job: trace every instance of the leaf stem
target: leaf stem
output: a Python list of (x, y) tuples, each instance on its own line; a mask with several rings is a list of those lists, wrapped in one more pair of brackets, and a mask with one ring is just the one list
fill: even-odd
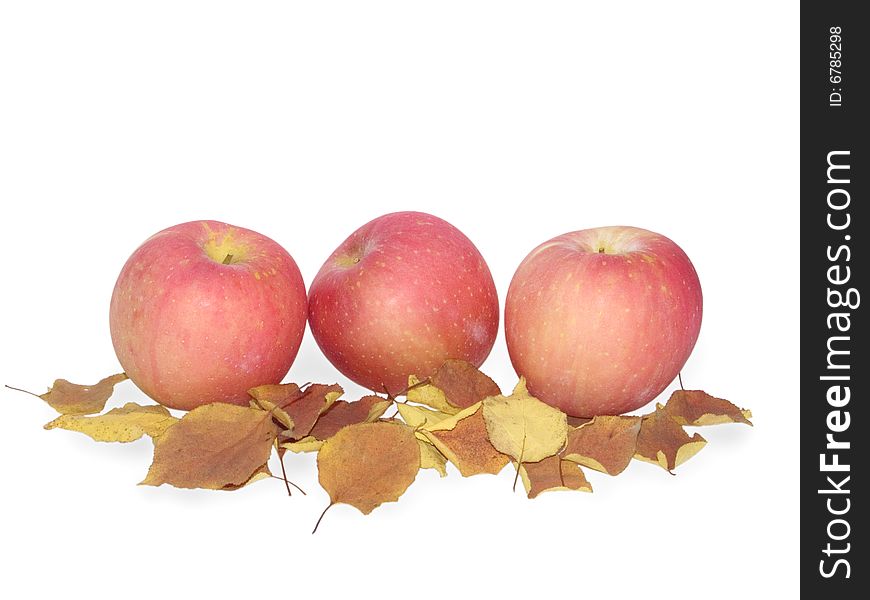
[(12, 390), (22, 392), (33, 396), (42, 399), (42, 397), (41, 396), (37, 394), (24, 389), (19, 388), (11, 386), (7, 384), (4, 384), (4, 388), (5, 387)]
[(317, 521), (313, 530), (312, 531), (312, 535), (316, 532), (319, 526), (321, 521), (328, 510), (330, 508), (334, 505), (334, 502), (330, 502), (330, 503), (323, 511)]
[(300, 487), (296, 484), (288, 480), (285, 465), (283, 458), (286, 453), (279, 451), (278, 453), (280, 465), (281, 465), (282, 477), (281, 479), (284, 481), (288, 494), (288, 496), (292, 496), (292, 494), (289, 486), (291, 485), (294, 487), (304, 495), (307, 495), (305, 491)]
[(524, 450), (526, 439), (526, 434), (524, 430), (522, 442), (520, 455), (517, 463), (516, 472), (515, 478), (513, 484), (512, 491), (515, 492), (517, 482), (519, 477), (521, 465), (522, 465), (522, 461), (524, 454)]

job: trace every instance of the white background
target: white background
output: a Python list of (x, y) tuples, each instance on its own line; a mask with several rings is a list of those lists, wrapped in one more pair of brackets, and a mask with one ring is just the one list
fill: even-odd
[[(532, 501), (510, 490), (513, 472), (463, 479), (454, 468), (446, 480), (427, 470), (400, 500), (365, 517), (347, 505), (331, 509), (315, 537), (309, 532), (328, 498), (317, 482), (313, 455), (287, 459), (292, 478), (309, 493), (288, 498), (274, 479), (233, 494), (137, 486), (149, 464), (152, 442), (100, 445), (79, 434), (40, 429), (55, 413), (33, 397), (2, 390), (0, 595), (10, 598), (57, 593), (69, 597), (301, 597), (308, 594), (443, 597), (467, 595), (470, 586), (489, 597), (731, 597), (797, 594), (798, 522), (798, 5), (793, 2), (315, 2), (32, 2), (0, 4), (0, 181), (2, 280), (0, 382), (43, 392), (56, 376), (87, 384), (119, 369), (108, 333), (108, 304), (115, 277), (128, 256), (148, 235), (175, 223), (206, 217), (258, 230), (286, 246), (309, 282), (332, 249), (360, 224), (389, 211), (413, 209), (439, 214), (469, 235), (489, 262), (502, 300), (515, 267), (531, 248), (558, 233), (600, 225), (631, 224), (664, 233), (684, 247), (699, 271), (706, 300), (701, 338), (683, 373), (685, 383), (753, 409), (756, 427), (724, 426), (703, 430), (710, 444), (672, 477), (654, 466), (636, 462), (618, 479), (590, 472), (594, 494), (552, 492)], [(342, 382), (350, 397), (361, 392), (330, 367), (308, 333), (288, 380)], [(501, 334), (484, 368), (506, 390), (515, 382)], [(120, 387), (110, 406), (147, 399), (127, 382)]]

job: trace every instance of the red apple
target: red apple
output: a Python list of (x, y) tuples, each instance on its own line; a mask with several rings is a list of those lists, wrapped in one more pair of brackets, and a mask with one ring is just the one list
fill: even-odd
[(530, 393), (573, 416), (616, 415), (637, 409), (659, 395), (678, 374), (691, 353), (698, 336), (702, 317), (702, 294), (697, 274), (687, 255), (670, 238), (635, 227), (604, 227), (563, 234), (540, 245), (525, 258), (512, 279), (506, 300), (505, 317), (506, 341), (515, 372), (526, 377)]
[(348, 378), (372, 390), (396, 393), (404, 389), (410, 374), (427, 377), (447, 359), (463, 359), (479, 366), (489, 354), (498, 331), (499, 309), (497, 294), (488, 266), (475, 246), (462, 232), (442, 219), (420, 212), (399, 212), (382, 216), (360, 227), (335, 250), (318, 272), (309, 290), (309, 322), (314, 338), (330, 362)]
[(189, 410), (205, 403), (222, 402), (248, 405), (247, 389), (262, 384), (281, 382), (294, 360), (303, 336), (307, 313), (306, 291), (296, 262), (280, 245), (260, 233), (214, 221), (196, 221), (170, 227), (150, 237), (127, 260), (115, 285), (110, 308), (111, 336), (118, 359), (130, 379), (151, 398), (171, 408)]

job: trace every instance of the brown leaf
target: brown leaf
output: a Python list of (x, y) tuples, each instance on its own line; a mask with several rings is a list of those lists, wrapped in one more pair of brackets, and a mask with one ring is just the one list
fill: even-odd
[(484, 473), (497, 474), (509, 461), (509, 457), (496, 450), (490, 442), (480, 402), (448, 418), (437, 423), (430, 428), (419, 430), (419, 434), (432, 444), (449, 460), (456, 465), (462, 475), (466, 477)]
[(567, 414), (567, 421), (569, 426), (574, 428), (579, 427), (588, 423), (592, 420), (592, 418), (586, 417), (575, 417)]
[(579, 465), (569, 460), (563, 460), (556, 456), (551, 456), (538, 462), (530, 463), (522, 463), (519, 470), (528, 498), (534, 498), (545, 491), (568, 490), (575, 490), (591, 492), (592, 488)]
[(567, 443), (561, 454), (562, 458), (611, 475), (617, 475), (627, 467), (636, 451), (637, 439), (641, 426), (642, 417), (624, 416), (597, 416), (589, 422), (569, 431)]
[(239, 485), (230, 484), (220, 489), (226, 491), (234, 491), (250, 485), (255, 482), (272, 477), (272, 474), (267, 464), (263, 464), (255, 471), (247, 481)]
[(188, 413), (161, 436), (155, 439), (154, 459), (143, 484), (156, 486), (165, 483), (182, 488), (197, 488), (220, 489), (245, 484), (267, 462), (277, 433), (277, 427), (267, 413), (257, 409), (222, 403), (214, 403), (198, 407)]
[(412, 429), (403, 424), (379, 421), (346, 426), (325, 442), (318, 453), (317, 461), (320, 483), (330, 496), (331, 505), (340, 503), (349, 504), (366, 514), (384, 502), (396, 501), (413, 482), (420, 468), (420, 452), (417, 440)]
[(484, 374), (472, 364), (464, 360), (452, 359), (444, 362), (430, 379), (431, 384), (443, 391), (449, 403), (458, 408), (466, 408), (488, 397), (501, 395), (501, 390), (491, 378)]
[(283, 408), (279, 407), (279, 403), (288, 401), (288, 399), (297, 397), (300, 393), (298, 385), (294, 383), (274, 385), (265, 385), (256, 387), (248, 390), (249, 395), (254, 399), (249, 403), (252, 408), (260, 408), (271, 413), (274, 419), (279, 422), (285, 431), (292, 431), (295, 425), (292, 419)]
[(157, 405), (142, 406), (135, 403), (127, 403), (122, 407), (113, 409), (104, 414), (95, 416), (73, 415), (62, 415), (45, 425), (45, 429), (59, 428), (84, 433), (96, 441), (105, 442), (132, 442), (146, 435), (153, 438), (161, 435), (178, 420), (163, 406)]
[(664, 409), (661, 405), (657, 405), (656, 412), (642, 416), (642, 423), (638, 434), (635, 458), (659, 465), (670, 472), (675, 468), (699, 452), (706, 443), (705, 439), (697, 433), (690, 438), (683, 429)]
[(63, 379), (56, 380), (49, 391), (39, 396), (59, 413), (73, 415), (85, 415), (99, 413), (104, 409), (107, 401), (113, 393), (114, 385), (127, 379), (126, 373), (120, 373), (105, 378), (93, 385), (83, 385), (75, 384)]
[(320, 415), (330, 407), (344, 391), (339, 385), (312, 384), (301, 390), (294, 384), (279, 384), (259, 386), (249, 390), (249, 394), (258, 402), (266, 401), (282, 409), (293, 423), (293, 428), (282, 432), (282, 437), (291, 440), (299, 440), (308, 435)]
[(742, 423), (753, 426), (749, 419), (752, 415), (749, 410), (739, 408), (729, 401), (714, 397), (700, 390), (675, 390), (669, 399), (664, 409), (679, 425), (689, 425), (700, 426), (727, 423)]
[(350, 402), (341, 400), (336, 402), (321, 415), (308, 434), (316, 440), (325, 440), (333, 436), (343, 427), (354, 424), (372, 422), (382, 416), (392, 403), (390, 400), (376, 395), (365, 396), (354, 402)]

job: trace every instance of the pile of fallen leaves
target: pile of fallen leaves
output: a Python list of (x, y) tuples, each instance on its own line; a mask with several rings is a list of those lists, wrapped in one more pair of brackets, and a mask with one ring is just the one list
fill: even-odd
[[(368, 395), (351, 402), (339, 399), (344, 392), (339, 385), (310, 384), (301, 387), (293, 383), (259, 386), (250, 390), (250, 407), (219, 403), (197, 407), (177, 419), (164, 406), (129, 403), (101, 414), (116, 384), (126, 379), (124, 374), (113, 375), (90, 387), (57, 380), (48, 392), (39, 396), (61, 414), (44, 427), (78, 431), (102, 442), (130, 442), (148, 434), (154, 441), (154, 457), (143, 484), (156, 486), (166, 483), (177, 487), (232, 490), (272, 476), (267, 463), (273, 451), (278, 453), (288, 494), (291, 490), (283, 467), (286, 452), (317, 452), (319, 480), (333, 504), (347, 503), (367, 514), (384, 502), (396, 501), (413, 482), (420, 468), (431, 468), (446, 476), (448, 460), (466, 477), (484, 473), (497, 474), (511, 461), (530, 499), (547, 490), (592, 491), (582, 467), (616, 476), (635, 458), (656, 464), (670, 472), (697, 453), (707, 442), (697, 433), (690, 437), (683, 427), (735, 422), (749, 424), (750, 412), (702, 391), (676, 390), (666, 404), (643, 416), (599, 416), (589, 419), (572, 418), (530, 395), (522, 378), (509, 396), (504, 396), (493, 380), (465, 361), (449, 360), (429, 379), (410, 378), (408, 387), (399, 397)], [(393, 406), (394, 414), (383, 416)]]

